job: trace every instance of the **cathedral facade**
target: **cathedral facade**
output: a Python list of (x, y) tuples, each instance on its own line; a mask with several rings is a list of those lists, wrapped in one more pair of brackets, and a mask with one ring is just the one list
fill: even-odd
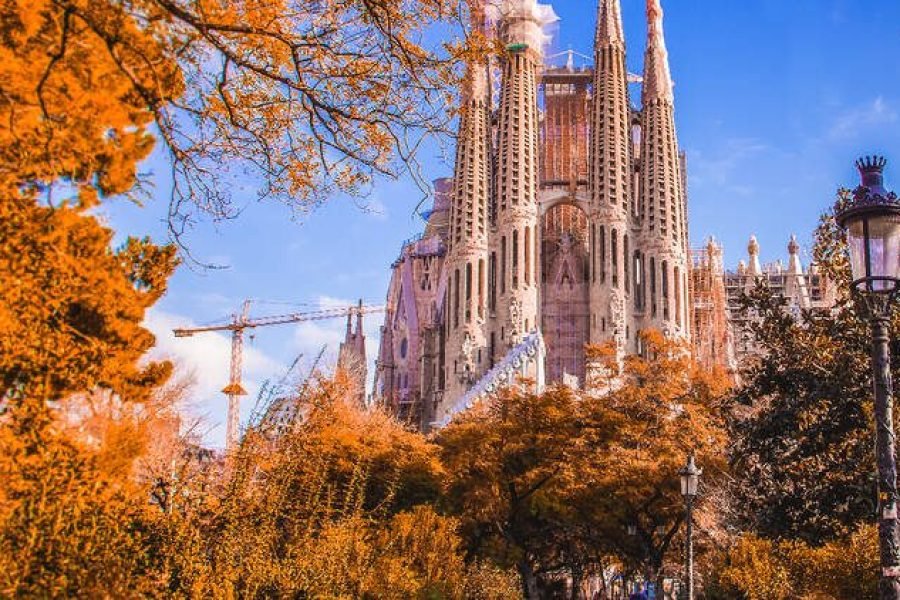
[[(405, 243), (393, 268), (376, 367), (374, 398), (400, 416), (426, 429), (445, 418), (474, 389), (531, 356), (533, 378), (582, 384), (589, 375), (584, 345), (613, 342), (621, 354), (642, 352), (640, 332), (651, 328), (688, 341), (691, 336), (685, 161), (678, 147), (674, 118), (674, 98), (659, 0), (647, 0), (648, 31), (642, 76), (629, 75), (619, 0), (599, 0), (593, 67), (576, 67), (571, 53), (565, 66), (548, 67), (543, 55), (544, 27), (555, 19), (552, 9), (529, 0), (504, 0), (495, 14), (473, 3), (471, 26), (499, 39), (502, 56), (468, 65), (464, 82), (453, 178), (435, 181), (434, 207), (425, 214), (425, 233)], [(629, 93), (640, 83), (639, 107)]]

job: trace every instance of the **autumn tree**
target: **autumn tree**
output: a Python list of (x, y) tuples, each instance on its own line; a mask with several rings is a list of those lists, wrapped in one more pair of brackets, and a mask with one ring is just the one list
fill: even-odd
[(454, 598), (513, 598), (507, 575), (486, 565), (466, 565), (462, 551), (458, 520), (439, 515), (434, 508), (443, 472), (436, 447), (380, 412), (366, 412), (357, 405), (348, 389), (333, 380), (321, 379), (293, 399), (299, 410), (292, 426), (272, 429), (262, 420), (246, 436), (234, 460), (231, 478), (219, 491), (185, 500), (160, 526), (159, 571), (171, 594), (209, 597)]
[(726, 444), (723, 408), (729, 383), (724, 374), (710, 373), (693, 361), (688, 350), (682, 343), (664, 338), (658, 331), (642, 332), (646, 354), (625, 357), (617, 384), (602, 393), (586, 397), (582, 406), (581, 470), (571, 493), (571, 502), (579, 518), (574, 524), (586, 547), (602, 548), (608, 556), (616, 556), (623, 571), (643, 571), (649, 581), (657, 581), (682, 524), (684, 508), (677, 474), (692, 452), (704, 470), (703, 482), (706, 488), (714, 487), (724, 468), (723, 451)]
[[(838, 303), (832, 311), (805, 312), (796, 319), (785, 313), (783, 304), (763, 287), (750, 295), (747, 305), (759, 315), (753, 331), (763, 353), (744, 375), (744, 383), (736, 395), (740, 405), (746, 407), (732, 425), (735, 442), (731, 452), (737, 478), (734, 488), (740, 525), (745, 529), (773, 539), (799, 539), (815, 545), (848, 534), (872, 518), (876, 505), (876, 491), (873, 440), (871, 428), (873, 410), (870, 374), (868, 324), (851, 300), (841, 292)], [(824, 215), (816, 234), (815, 256), (821, 272), (840, 290), (848, 289), (849, 273), (843, 236), (830, 215)], [(894, 376), (900, 375), (898, 361), (893, 360)], [(895, 314), (891, 327), (896, 331), (898, 322)], [(891, 353), (898, 354), (896, 342)]]
[(877, 597), (878, 555), (871, 550), (878, 545), (877, 531), (874, 525), (867, 524), (843, 538), (815, 547), (798, 540), (785, 540), (777, 542), (751, 534), (746, 534), (719, 556), (712, 572), (706, 575), (709, 582), (707, 596), (714, 599), (787, 600), (800, 597), (833, 600), (848, 598), (868, 599)]
[(557, 387), (542, 394), (533, 394), (518, 388), (507, 388), (458, 418), (438, 435), (437, 441), (448, 473), (447, 501), (454, 513), (460, 515), (469, 552), (474, 555), (490, 559), (503, 566), (516, 568), (521, 578), (525, 598), (539, 598), (539, 579), (561, 568), (557, 543), (563, 534), (568, 510), (564, 503), (567, 486), (574, 476), (570, 471), (573, 445), (578, 438), (576, 394), (567, 388)]
[(452, 115), (454, 69), (466, 46), (436, 41), (460, 34), (462, 0), (330, 0), (325, 2), (240, 0), (225, 3), (205, 0), (38, 0), (6, 2), (0, 8), (0, 92), (0, 175), (12, 186), (32, 186), (45, 190), (62, 181), (88, 195), (130, 192), (137, 181), (136, 168), (159, 137), (169, 154), (174, 182), (170, 215), (175, 234), (197, 207), (219, 218), (234, 214), (227, 186), (237, 174), (249, 174), (259, 186), (259, 197), (275, 197), (302, 211), (336, 191), (360, 193), (375, 174), (398, 175), (411, 160), (426, 137), (443, 134)]
[(3, 557), (14, 559), (0, 569), (0, 595), (70, 596), (76, 594), (116, 595), (129, 588), (129, 581), (141, 568), (139, 557), (140, 532), (128, 529), (132, 513), (129, 460), (141, 452), (135, 430), (121, 431), (117, 452), (105, 453), (66, 432), (65, 421), (70, 415), (67, 402), (97, 394), (126, 403), (147, 404), (172, 368), (166, 363), (142, 363), (141, 358), (155, 340), (141, 325), (146, 310), (162, 294), (175, 263), (174, 249), (131, 238), (115, 252), (110, 247), (112, 233), (77, 205), (39, 206), (31, 196), (11, 195), (0, 202), (0, 278), (5, 284), (0, 300), (0, 480), (0, 545)]

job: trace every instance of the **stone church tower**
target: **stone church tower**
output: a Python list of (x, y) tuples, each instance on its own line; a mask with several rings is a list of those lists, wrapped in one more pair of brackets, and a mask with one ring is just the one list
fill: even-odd
[[(486, 61), (468, 64), (461, 96), (461, 111), (457, 144), (455, 176), (453, 182), (447, 260), (444, 325), (446, 333), (445, 358), (446, 394), (453, 397), (461, 395), (483, 374), (488, 360), (487, 329), (488, 235), (492, 180), (491, 106), (488, 65)], [(477, 0), (471, 3), (473, 29), (485, 33), (486, 20), (483, 8)]]
[[(628, 73), (620, 0), (599, 0), (592, 66), (576, 67), (572, 50), (564, 66), (553, 66), (551, 57), (544, 57), (546, 25), (556, 20), (551, 8), (531, 0), (490, 1), (490, 12), (480, 0), (472, 3), (472, 27), (495, 37), (502, 51), (495, 61), (469, 64), (464, 79), (454, 175), (447, 194), (436, 194), (435, 209), (427, 214), (425, 235), (406, 244), (394, 268), (376, 373), (375, 397), (403, 417), (425, 428), (445, 422), (482, 396), (522, 375), (581, 385), (589, 376), (584, 357), (584, 344), (613, 342), (620, 355), (642, 352), (640, 332), (652, 328), (685, 340), (690, 340), (689, 258), (684, 158), (679, 149), (675, 127), (673, 83), (669, 67), (660, 0), (646, 0), (648, 32), (642, 77)], [(642, 82), (639, 108), (631, 104), (630, 87)], [(500, 86), (495, 95), (491, 87), (497, 65)]]

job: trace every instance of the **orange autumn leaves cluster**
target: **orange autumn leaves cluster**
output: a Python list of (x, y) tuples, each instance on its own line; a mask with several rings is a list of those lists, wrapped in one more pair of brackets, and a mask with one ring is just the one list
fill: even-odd
[[(550, 592), (545, 586), (562, 573), (576, 581), (590, 575), (603, 577), (606, 567), (616, 565), (622, 572), (649, 575), (651, 579), (678, 559), (676, 537), (683, 513), (677, 473), (692, 450), (706, 470), (706, 484), (711, 486), (722, 475), (725, 441), (722, 403), (728, 390), (728, 379), (701, 371), (681, 345), (650, 331), (644, 334), (648, 357), (627, 357), (613, 386), (590, 394), (557, 386), (540, 395), (508, 389), (461, 417), (436, 437), (448, 472), (448, 500), (461, 519), (471, 551), (518, 570), (526, 597), (535, 598)], [(607, 368), (614, 369), (615, 354), (596, 347), (589, 352), (595, 359), (610, 358)]]
[(451, 94), (461, 58), (471, 49), (459, 43), (427, 43), (437, 28), (460, 35), (464, 4), (461, 0), (403, 0), (296, 2), (289, 0), (140, 0), (124, 3), (111, 0), (14, 0), (0, 4), (0, 176), (6, 186), (37, 186), (42, 189), (61, 180), (79, 188), (86, 201), (93, 202), (96, 196), (133, 192), (138, 163), (149, 155), (155, 139), (161, 140), (171, 161), (174, 184), (171, 213), (174, 234), (191, 211), (199, 209), (221, 218), (234, 214), (229, 190), (235, 176), (247, 174), (259, 184), (259, 195), (275, 197), (301, 211), (325, 200), (332, 191), (361, 192), (375, 173), (397, 175), (412, 158), (424, 137), (445, 134), (454, 102)]

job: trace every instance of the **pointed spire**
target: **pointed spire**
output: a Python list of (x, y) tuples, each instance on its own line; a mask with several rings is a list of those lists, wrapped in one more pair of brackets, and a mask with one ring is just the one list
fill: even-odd
[(648, 37), (644, 69), (643, 95), (647, 99), (660, 99), (673, 101), (673, 84), (669, 68), (668, 53), (666, 48), (663, 27), (663, 11), (659, 0), (647, 0)]
[(620, 0), (599, 0), (596, 36), (596, 46), (599, 47), (604, 45), (617, 44), (624, 44), (624, 37), (621, 14)]
[(792, 233), (788, 246), (789, 258), (788, 273), (792, 275), (803, 275), (802, 265), (800, 260), (799, 253), (800, 247), (798, 242), (796, 236)]

